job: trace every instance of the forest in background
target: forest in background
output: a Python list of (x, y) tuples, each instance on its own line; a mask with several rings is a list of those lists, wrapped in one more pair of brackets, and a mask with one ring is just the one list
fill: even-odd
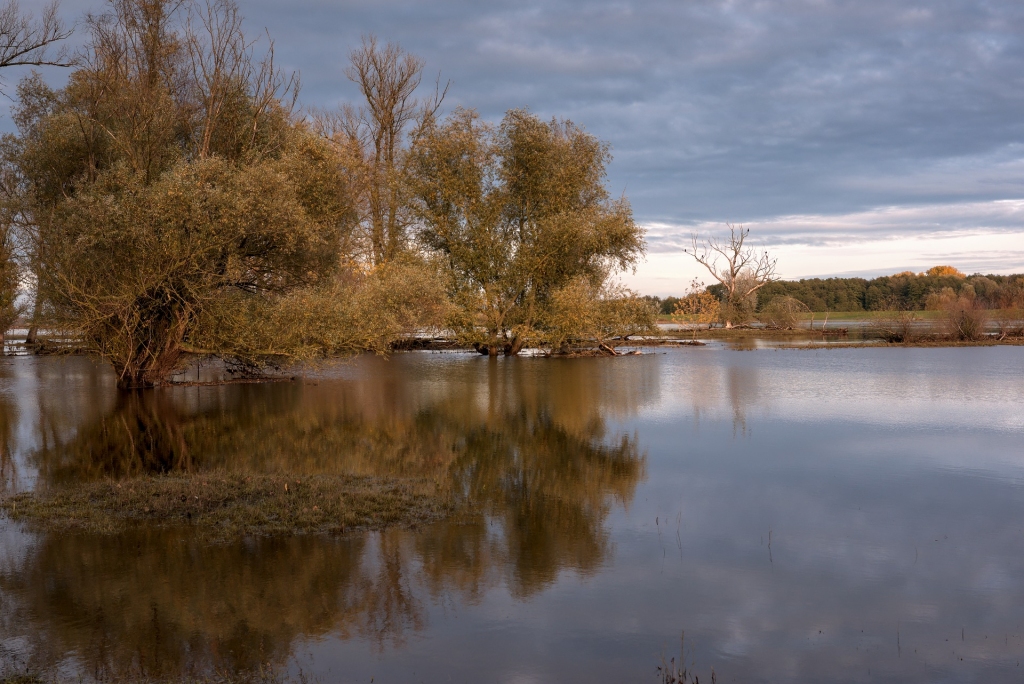
[[(896, 307), (917, 311), (938, 307), (937, 297), (950, 294), (977, 299), (982, 306), (989, 309), (1024, 308), (1024, 274), (1004, 275), (965, 275), (947, 267), (937, 267), (923, 273), (906, 272), (871, 279), (859, 278), (818, 278), (794, 280), (776, 280), (765, 285), (758, 293), (756, 311), (763, 311), (777, 297), (790, 297), (802, 303), (812, 312), (839, 312), (884, 311)], [(649, 296), (648, 300), (655, 304), (662, 315), (674, 315), (678, 302), (683, 298), (670, 296), (662, 298)], [(705, 289), (720, 299), (722, 285), (716, 284)]]

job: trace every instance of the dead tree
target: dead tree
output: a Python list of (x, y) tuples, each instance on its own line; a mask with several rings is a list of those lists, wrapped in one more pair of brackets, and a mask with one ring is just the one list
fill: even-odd
[(750, 230), (728, 224), (730, 235), (726, 242), (711, 235), (702, 241), (697, 233), (692, 234), (692, 247), (683, 250), (689, 254), (711, 274), (724, 288), (722, 315), (726, 327), (730, 328), (762, 287), (778, 279), (776, 272), (777, 259), (771, 256), (767, 250), (760, 250), (746, 244)]

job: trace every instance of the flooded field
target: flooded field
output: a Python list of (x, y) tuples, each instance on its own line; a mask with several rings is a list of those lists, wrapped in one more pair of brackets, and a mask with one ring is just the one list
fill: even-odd
[(414, 353), (362, 358), (309, 372), (296, 382), (181, 387), (119, 395), (109, 369), (86, 358), (9, 358), (0, 362), (0, 472), (6, 493), (155, 472), (252, 472), (302, 476), (345, 473), (420, 478), (445, 484), (467, 504), (463, 513), (441, 523), (335, 536), (256, 537), (216, 543), (199, 542), (185, 530), (140, 528), (110, 536), (43, 532), (0, 518), (0, 668), (49, 672), (91, 680), (202, 675), (269, 668), (326, 682), (658, 682), (661, 659), (678, 658), (684, 630), (686, 664), (705, 682), (714, 668), (718, 682), (989, 682), (1021, 679), (1024, 639), (1024, 347), (922, 348), (735, 349), (713, 344), (619, 358), (489, 359), (475, 354)]

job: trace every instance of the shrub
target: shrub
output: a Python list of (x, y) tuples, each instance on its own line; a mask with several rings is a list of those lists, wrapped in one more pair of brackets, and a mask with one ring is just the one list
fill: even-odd
[(920, 319), (913, 311), (909, 311), (899, 300), (890, 299), (882, 310), (876, 317), (875, 333), (882, 339), (891, 343), (905, 343), (913, 341), (917, 336), (916, 322)]
[(1024, 309), (1005, 307), (993, 311), (993, 321), (996, 327), (999, 339), (1004, 339), (1008, 337), (1024, 337)]
[(979, 340), (985, 336), (985, 332), (988, 322), (988, 313), (975, 297), (961, 296), (953, 300), (945, 303), (944, 309), (945, 313), (943, 324), (947, 335), (953, 339), (971, 341)]
[(793, 297), (785, 296), (780, 296), (772, 299), (762, 310), (758, 318), (766, 327), (777, 329), (793, 329), (798, 325), (803, 315), (811, 310), (803, 303)]

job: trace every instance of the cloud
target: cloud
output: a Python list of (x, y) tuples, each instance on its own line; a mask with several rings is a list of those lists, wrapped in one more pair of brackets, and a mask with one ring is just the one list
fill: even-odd
[[(981, 235), (999, 235), (1004, 241), (1004, 249), (1015, 246), (1024, 252), (1024, 200), (995, 200), (997, 201), (883, 207), (840, 215), (790, 215), (751, 220), (742, 224), (758, 242), (770, 247), (783, 249), (794, 246), (840, 248), (856, 241), (869, 240), (880, 242), (909, 239), (958, 239)], [(729, 229), (723, 222), (698, 221), (685, 224), (652, 223), (646, 224), (649, 252), (676, 252), (689, 243), (691, 234), (721, 234)], [(1017, 265), (1024, 270), (1024, 261)]]
[[(329, 107), (358, 97), (343, 73), (348, 52), (370, 31), (425, 58), (429, 75), (453, 80), (448, 104), (476, 107), (487, 118), (498, 118), (509, 108), (527, 106), (542, 116), (569, 117), (612, 145), (615, 158), (609, 170), (609, 188), (629, 195), (638, 219), (647, 224), (686, 226), (727, 221), (760, 223), (791, 237), (799, 217), (816, 217), (801, 223), (807, 241), (829, 242), (833, 231), (927, 235), (984, 228), (945, 208), (1024, 198), (1024, 6), (1012, 0), (946, 0), (940, 3), (884, 0), (597, 0), (525, 0), (519, 3), (389, 0), (374, 2), (299, 0), (287, 3), (253, 0), (240, 3), (253, 34), (266, 27), (275, 40), (279, 64), (302, 72), (304, 104)], [(63, 10), (70, 18), (103, 6), (94, 0), (64, 0)], [(827, 216), (865, 217), (875, 211), (886, 225), (866, 220), (831, 227)], [(905, 224), (888, 214), (888, 207), (905, 207)]]

